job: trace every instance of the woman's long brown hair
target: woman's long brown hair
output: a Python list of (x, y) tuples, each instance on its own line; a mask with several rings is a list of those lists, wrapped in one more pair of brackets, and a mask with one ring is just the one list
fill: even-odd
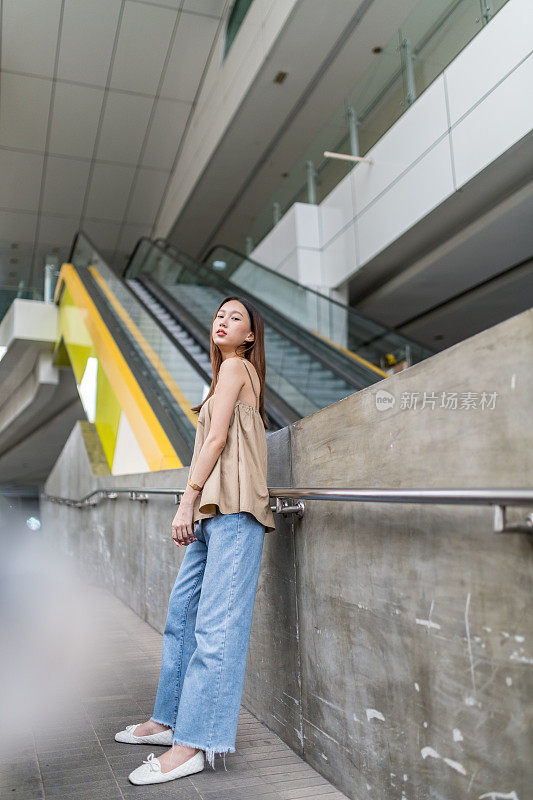
[(245, 343), (237, 348), (237, 355), (243, 356), (253, 364), (260, 380), (259, 405), (259, 411), (265, 428), (269, 430), (269, 423), (264, 411), (264, 391), (266, 368), (264, 340), (264, 326), (262, 317), (254, 305), (244, 298), (235, 295), (225, 297), (220, 303), (213, 318), (210, 329), (210, 356), (213, 377), (208, 394), (202, 403), (190, 409), (197, 413), (213, 394), (218, 380), (219, 371), (222, 361), (221, 351), (213, 340), (212, 331), (212, 324), (222, 305), (231, 300), (236, 300), (243, 304), (248, 312), (251, 323), (251, 329), (254, 334), (254, 341)]

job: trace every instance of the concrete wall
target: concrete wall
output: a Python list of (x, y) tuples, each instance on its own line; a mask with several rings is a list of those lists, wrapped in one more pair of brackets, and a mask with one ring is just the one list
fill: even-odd
[[(308, 501), (303, 520), (277, 519), (277, 530), (266, 536), (242, 703), (349, 797), (385, 800), (475, 798), (525, 800), (531, 783), (533, 634), (530, 610), (533, 570), (532, 538), (526, 534), (493, 534), (490, 508)], [(531, 487), (533, 483), (532, 369), (533, 315), (532, 309), (269, 436), (269, 485), (344, 487)], [(83, 561), (86, 571), (117, 594), (160, 631), (164, 624), (168, 595), (183, 556), (169, 537), (174, 506), (167, 500), (151, 500), (146, 505), (120, 499), (83, 511), (43, 503), (44, 532)], [(187, 471), (115, 478), (92, 476), (80, 427), (73, 433), (46, 486), (46, 492), (79, 496), (95, 485), (183, 485)], [(375, 397), (386, 387), (396, 402), (379, 411)], [(509, 519), (523, 519), (528, 510), (515, 508)]]

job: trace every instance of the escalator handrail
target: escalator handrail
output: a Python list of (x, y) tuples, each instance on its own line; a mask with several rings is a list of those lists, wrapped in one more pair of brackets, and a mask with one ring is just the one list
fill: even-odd
[[(352, 316), (360, 317), (369, 323), (380, 327), (384, 333), (395, 335), (404, 339), (407, 343), (411, 342), (431, 354), (436, 354), (431, 348), (410, 336), (408, 337), (394, 329), (380, 323), (368, 316), (364, 313), (354, 309), (347, 304), (326, 295), (311, 287), (307, 287), (286, 275), (281, 274), (275, 270), (230, 246), (222, 244), (217, 244), (212, 246), (202, 260), (203, 264), (207, 262), (213, 252), (218, 249), (223, 249), (251, 263), (274, 276), (287, 282), (300, 289), (304, 289), (305, 291), (318, 296), (320, 299), (338, 307)], [(157, 238), (156, 242), (162, 241)]]
[(74, 236), (69, 253), (68, 259), (68, 263), (72, 263), (72, 259), (77, 245), (78, 239), (83, 238), (90, 246), (95, 252), (104, 264), (108, 267), (107, 261), (103, 256), (99, 248), (95, 246), (92, 240), (83, 230), (84, 229), (79, 229)]
[[(342, 367), (341, 355), (335, 347), (325, 340), (316, 336), (275, 309), (269, 306), (246, 290), (239, 287), (244, 296), (249, 295), (258, 306), (266, 309), (269, 325), (310, 355), (315, 360), (320, 362), (331, 372), (335, 374), (349, 385), (358, 389), (362, 388), (354, 377)], [(127, 271), (142, 243), (146, 242), (150, 247), (159, 251), (163, 254), (167, 254), (170, 249), (175, 251), (174, 257), (185, 261), (184, 267), (193, 273), (201, 268), (204, 272), (211, 272), (210, 268), (201, 262), (197, 262), (190, 256), (168, 242), (166, 248), (161, 246), (159, 239), (157, 242), (145, 236), (139, 239), (123, 273), (123, 280), (127, 279)], [(225, 283), (231, 283), (228, 278), (217, 275), (217, 279)], [(298, 328), (298, 333), (289, 333), (288, 328)], [(360, 368), (371, 373), (373, 370), (360, 364)], [(201, 276), (203, 281), (210, 282), (210, 277)], [(212, 284), (215, 288), (221, 289), (213, 279)], [(309, 338), (310, 342), (304, 342), (303, 339)]]

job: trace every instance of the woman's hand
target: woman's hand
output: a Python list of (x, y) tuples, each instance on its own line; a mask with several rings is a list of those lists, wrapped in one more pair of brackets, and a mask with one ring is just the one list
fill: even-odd
[(172, 523), (172, 537), (177, 545), (187, 545), (197, 539), (194, 535), (193, 522), (194, 504), (184, 503), (182, 499), (179, 506)]

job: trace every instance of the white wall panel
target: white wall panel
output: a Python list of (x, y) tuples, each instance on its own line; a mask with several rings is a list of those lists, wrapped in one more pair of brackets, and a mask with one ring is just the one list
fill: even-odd
[(320, 250), (316, 249), (312, 249), (300, 247), (296, 250), (298, 269), (295, 279), (300, 283), (307, 286), (314, 286), (322, 284), (322, 259)]
[(450, 120), (452, 125), (471, 108), (523, 59), (531, 52), (533, 44), (533, 0), (510, 0), (454, 60), (445, 70), (449, 94)]
[(354, 184), (355, 202), (357, 213), (361, 213), (378, 195), (384, 191), (448, 130), (444, 84), (443, 76), (439, 76), (426, 90), (409, 109), (384, 135), (365, 156), (375, 159), (372, 165), (364, 163), (358, 164), (351, 172)]
[(372, 204), (367, 210), (358, 216), (359, 250), (361, 264), (365, 263), (425, 216), (434, 208), (452, 194), (454, 190), (448, 137), (436, 145)]
[(297, 249), (295, 247), (291, 252), (284, 260), (282, 263), (273, 267), (276, 271), (283, 275), (296, 281), (299, 281), (299, 262)]
[(531, 55), (465, 116), (452, 130), (452, 137), (457, 186), (461, 186), (507, 150), (521, 138), (533, 129), (533, 55)]
[[(271, 262), (267, 265), (277, 269), (278, 265), (282, 264), (289, 255), (294, 251), (298, 244), (296, 234), (296, 203), (282, 218), (272, 231), (265, 238), (269, 242), (261, 245), (263, 253), (266, 245), (270, 248)], [(254, 254), (251, 255), (256, 258)]]
[(321, 236), (320, 243), (322, 247), (326, 246), (330, 240), (334, 237), (350, 222), (355, 218), (355, 210), (353, 194), (353, 183), (351, 173), (343, 178), (339, 184), (333, 189), (320, 205)]
[(322, 266), (323, 284), (329, 286), (334, 286), (340, 282), (348, 275), (355, 271), (357, 267), (355, 223), (351, 223), (343, 232), (339, 234), (325, 246), (322, 252)]

